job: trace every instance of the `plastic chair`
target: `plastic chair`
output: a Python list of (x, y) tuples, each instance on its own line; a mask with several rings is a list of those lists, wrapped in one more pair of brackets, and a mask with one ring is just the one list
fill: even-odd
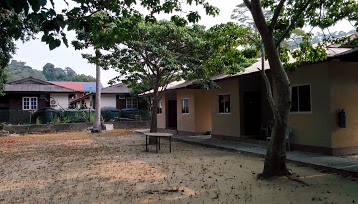
[(273, 123), (271, 120), (269, 121), (265, 124), (262, 123), (260, 129), (260, 138), (262, 138), (262, 134), (264, 131), (264, 138), (267, 137), (265, 138), (269, 137), (269, 135), (272, 129)]

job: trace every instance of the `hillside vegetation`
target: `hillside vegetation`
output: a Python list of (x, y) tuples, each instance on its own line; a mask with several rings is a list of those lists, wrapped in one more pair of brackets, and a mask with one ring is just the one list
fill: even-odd
[(26, 62), (16, 61), (18, 60), (12, 60), (10, 64), (5, 68), (5, 72), (7, 76), (7, 82), (15, 81), (24, 78), (31, 77), (47, 81), (73, 81), (90, 82), (94, 82), (95, 78), (89, 75), (77, 74), (73, 69), (69, 67), (64, 68), (56, 68), (54, 64), (48, 63), (43, 67), (43, 71), (37, 70), (31, 67), (26, 65)]

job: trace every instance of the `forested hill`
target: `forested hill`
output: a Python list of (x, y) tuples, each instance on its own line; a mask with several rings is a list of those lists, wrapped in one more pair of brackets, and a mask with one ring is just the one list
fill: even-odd
[(5, 72), (7, 76), (7, 82), (18, 80), (24, 78), (31, 77), (43, 80), (50, 81), (73, 81), (90, 82), (94, 82), (95, 78), (89, 75), (77, 74), (73, 69), (69, 67), (64, 68), (55, 68), (55, 65), (48, 63), (43, 67), (43, 71), (36, 70), (29, 66), (27, 66), (25, 62), (18, 61), (13, 59), (10, 64), (5, 68)]

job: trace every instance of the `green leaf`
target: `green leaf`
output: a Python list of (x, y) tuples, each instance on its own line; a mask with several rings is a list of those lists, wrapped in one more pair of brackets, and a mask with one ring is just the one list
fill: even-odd
[(40, 4), (39, 0), (28, 0), (30, 5), (31, 5), (32, 10), (36, 13), (40, 10)]
[(59, 14), (56, 16), (56, 23), (63, 29), (66, 25), (66, 21), (65, 23), (63, 15)]
[(68, 47), (68, 41), (66, 37), (66, 34), (62, 32), (61, 31), (62, 39), (63, 43), (67, 46), (65, 47)]
[(198, 22), (201, 18), (199, 14), (197, 13), (199, 12), (191, 12), (187, 15), (188, 21), (193, 23)]
[(61, 45), (61, 41), (58, 39), (53, 39), (55, 40), (51, 40), (49, 43), (49, 49), (52, 50), (60, 46)]
[(45, 6), (47, 4), (47, 0), (39, 0), (40, 7), (41, 6)]
[(44, 34), (41, 39), (42, 42), (48, 42), (49, 38), (50, 37), (46, 34)]
[(136, 0), (124, 0), (125, 4), (129, 7), (133, 5), (131, 4), (136, 4)]

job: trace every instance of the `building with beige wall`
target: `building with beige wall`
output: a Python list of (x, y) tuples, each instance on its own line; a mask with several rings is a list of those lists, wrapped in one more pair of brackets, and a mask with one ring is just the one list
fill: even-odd
[(211, 110), (211, 96), (210, 98), (211, 91), (194, 88), (187, 87), (183, 87), (178, 89), (170, 89), (165, 92), (162, 97), (159, 103), (159, 108), (157, 116), (157, 127), (160, 129), (172, 129), (177, 130), (179, 134), (208, 134), (211, 130), (212, 119)]
[[(292, 89), (292, 102), (288, 125), (292, 132), (289, 138), (292, 150), (298, 150), (322, 153), (332, 155), (341, 155), (358, 153), (358, 114), (358, 48), (331, 48), (328, 53), (328, 58), (325, 62), (316, 63), (300, 67), (287, 73), (290, 80)], [(266, 96), (266, 88), (259, 70), (261, 62), (257, 62), (241, 73), (234, 75), (221, 75), (212, 79), (220, 86), (220, 89), (206, 90), (195, 88), (190, 88), (191, 82), (171, 87), (161, 99), (162, 113), (158, 115), (158, 128), (176, 129), (179, 133), (198, 134), (210, 131), (212, 137), (229, 140), (247, 142), (260, 141), (265, 144), (267, 135), (262, 134), (262, 128), (267, 126), (273, 118)], [(339, 127), (338, 113), (343, 109), (346, 114), (346, 127)], [(184, 98), (188, 103), (189, 113), (182, 112)], [(265, 66), (266, 73), (271, 81), (269, 66), (266, 61)]]
[[(291, 138), (291, 142), (294, 149), (316, 152), (335, 155), (340, 155), (358, 153), (358, 131), (357, 127), (358, 123), (358, 62), (352, 62), (338, 59), (299, 68), (293, 72), (288, 74), (292, 87), (305, 85), (310, 87), (310, 91), (311, 111), (298, 112), (290, 112), (288, 126), (294, 130)], [(339, 127), (338, 122), (338, 113), (343, 109), (347, 115), (345, 128)]]
[[(290, 80), (292, 89), (292, 103), (289, 115), (288, 128), (293, 129), (289, 139), (293, 150), (298, 150), (322, 153), (332, 155), (342, 155), (358, 153), (358, 106), (358, 49), (349, 50), (345, 49), (338, 54), (340, 50), (335, 49), (336, 53), (331, 55), (326, 61), (300, 67), (293, 71), (287, 73)], [(266, 89), (259, 71), (254, 72), (250, 72), (251, 67), (258, 67), (257, 63), (247, 69), (247, 71), (233, 76), (223, 77), (219, 80), (215, 80), (221, 89), (213, 90), (212, 101), (212, 137), (223, 139), (245, 141), (252, 142), (252, 140), (261, 141), (265, 141), (266, 136), (261, 133), (261, 129), (268, 121), (272, 120), (272, 113), (270, 109), (265, 95)], [(218, 110), (219, 105), (218, 96), (226, 93), (230, 94), (230, 113), (220, 113)], [(339, 127), (338, 122), (338, 113), (343, 109), (347, 115), (345, 128)], [(270, 79), (270, 73), (267, 69), (267, 74)]]

